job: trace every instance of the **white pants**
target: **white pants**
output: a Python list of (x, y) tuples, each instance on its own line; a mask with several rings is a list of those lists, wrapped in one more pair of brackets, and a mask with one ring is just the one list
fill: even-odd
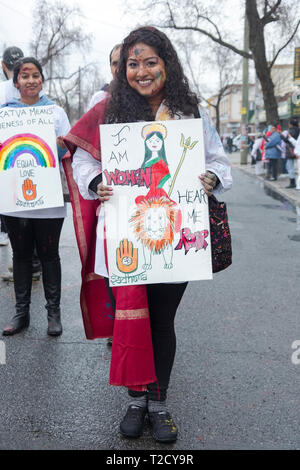
[(262, 165), (262, 161), (258, 161), (257, 163), (256, 161), (255, 167), (255, 171), (256, 175), (262, 175), (264, 174), (264, 170)]
[(298, 158), (297, 159), (297, 164), (298, 174), (296, 184), (296, 189), (299, 189), (300, 191), (300, 157)]
[(286, 168), (288, 172), (290, 180), (291, 179), (295, 179), (295, 174), (294, 165), (295, 159), (291, 159), (289, 157), (286, 161)]

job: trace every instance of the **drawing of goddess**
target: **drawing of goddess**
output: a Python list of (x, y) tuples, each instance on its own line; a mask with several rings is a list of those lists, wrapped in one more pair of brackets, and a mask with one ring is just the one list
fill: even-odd
[[(151, 184), (150, 189), (146, 196), (140, 196), (140, 198), (147, 198), (148, 200), (154, 198), (165, 197), (169, 199), (167, 192), (162, 188), (171, 177), (166, 157), (164, 141), (167, 136), (167, 130), (165, 126), (159, 123), (156, 124), (150, 124), (143, 127), (142, 132), (142, 136), (144, 140), (145, 150), (145, 155), (144, 160), (141, 166), (143, 168), (151, 167), (152, 171)], [(136, 203), (138, 204), (141, 199), (137, 198)]]
[(133, 229), (137, 238), (143, 244), (144, 260), (143, 268), (147, 270), (152, 268), (152, 254), (162, 254), (164, 261), (164, 268), (169, 269), (173, 268), (173, 248), (174, 232), (179, 232), (181, 227), (181, 212), (174, 201), (170, 199), (168, 194), (164, 187), (171, 178), (165, 151), (164, 141), (167, 136), (167, 129), (163, 124), (157, 123), (153, 123), (143, 127), (142, 132), (142, 136), (145, 142), (145, 155), (142, 168), (151, 167), (152, 171), (151, 182), (148, 193), (137, 197), (135, 201), (137, 207), (134, 214), (129, 221), (133, 224)]

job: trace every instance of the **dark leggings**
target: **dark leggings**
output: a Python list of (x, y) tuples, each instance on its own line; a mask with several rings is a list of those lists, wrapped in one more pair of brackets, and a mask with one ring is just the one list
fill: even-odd
[(13, 263), (14, 285), (16, 297), (16, 311), (27, 312), (29, 308), (32, 277), (32, 258), (35, 245), (42, 265), (43, 283), (45, 295), (47, 302), (46, 307), (48, 311), (58, 311), (60, 303), (61, 283), (61, 268), (59, 254), (59, 243), (60, 235), (64, 218), (42, 219), (24, 218), (4, 216), (5, 222), (7, 229), (13, 252)]
[[(147, 285), (147, 291), (151, 328), (154, 357), (156, 374), (158, 381), (148, 385), (148, 398), (157, 401), (162, 401), (166, 399), (167, 391), (176, 351), (176, 340), (174, 324), (175, 315), (178, 307), (187, 285), (187, 283), (181, 283), (179, 284), (155, 284)], [(143, 392), (137, 392), (129, 389), (129, 395), (134, 397), (145, 394)]]
[(54, 219), (39, 219), (4, 216), (5, 223), (13, 251), (13, 259), (23, 261), (29, 263), (31, 268), (32, 257), (35, 244), (36, 246), (38, 255), (42, 263), (43, 264), (60, 258), (58, 252), (60, 235), (64, 219), (62, 218)]

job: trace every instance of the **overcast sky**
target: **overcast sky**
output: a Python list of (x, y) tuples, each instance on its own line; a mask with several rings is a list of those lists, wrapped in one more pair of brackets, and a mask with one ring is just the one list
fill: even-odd
[[(138, 23), (142, 21), (138, 9), (138, 7), (143, 5), (143, 0), (136, 0), (137, 10), (136, 15), (129, 17), (124, 14), (124, 0), (86, 0), (82, 1), (70, 0), (64, 0), (64, 2), (70, 5), (78, 4), (85, 17), (82, 25), (86, 33), (90, 32), (93, 36), (93, 51), (90, 56), (85, 57), (85, 63), (93, 61), (99, 62), (100, 72), (105, 81), (110, 81), (111, 77), (108, 60), (109, 53), (115, 44), (120, 42)], [(29, 47), (30, 37), (32, 33), (32, 12), (35, 4), (35, 0), (0, 0), (0, 55), (3, 50), (3, 45), (9, 46), (14, 45), (21, 47), (26, 55), (29, 53)], [(72, 70), (76, 69), (82, 59), (78, 56), (72, 55)], [(208, 82), (213, 89), (214, 77), (214, 71), (209, 70)], [(203, 67), (201, 76), (205, 83), (207, 70)], [(238, 28), (238, 20), (235, 23), (235, 32)], [(0, 79), (4, 79), (4, 76), (0, 74)], [(234, 2), (241, 0), (230, 0)]]
[[(105, 81), (110, 81), (111, 77), (108, 60), (109, 53), (115, 44), (120, 42), (141, 20), (138, 8), (135, 16), (124, 16), (124, 8), (125, 0), (63, 0), (70, 5), (79, 5), (85, 17), (81, 25), (85, 32), (93, 35), (93, 51), (91, 55), (84, 58), (85, 62), (98, 61), (101, 75)], [(0, 55), (3, 50), (3, 45), (16, 45), (22, 48), (26, 56), (29, 52), (29, 44), (32, 31), (32, 12), (36, 0), (0, 0)], [(226, 0), (226, 8), (223, 12), (222, 21), (227, 21), (231, 25), (230, 32), (231, 39), (235, 36), (242, 38), (243, 23), (241, 5), (243, 4), (241, 0)], [(204, 93), (207, 86), (213, 93), (216, 86), (217, 74), (211, 65), (208, 69), (201, 61), (201, 79)], [(78, 56), (72, 56), (71, 70), (75, 70), (83, 59)], [(136, 0), (137, 8), (143, 5), (143, 0)], [(204, 39), (199, 37), (199, 42)], [(4, 77), (0, 75), (0, 79), (4, 79)], [(234, 29), (231, 28), (234, 23)]]
[[(86, 33), (90, 32), (94, 38), (94, 52), (89, 60), (96, 60), (100, 62), (101, 74), (106, 81), (110, 81), (110, 72), (108, 62), (108, 56), (110, 51), (115, 44), (120, 42), (132, 28), (132, 22), (130, 25), (128, 19), (122, 15), (121, 0), (86, 0), (79, 2), (72, 0), (64, 0), (66, 4), (75, 5), (79, 5), (85, 16), (83, 27)], [(4, 42), (7, 46), (16, 45), (23, 49), (26, 56), (29, 51), (29, 43), (32, 30), (32, 12), (35, 2), (34, 0), (13, 0), (13, 2), (6, 0), (0, 0), (0, 53), (2, 53)]]

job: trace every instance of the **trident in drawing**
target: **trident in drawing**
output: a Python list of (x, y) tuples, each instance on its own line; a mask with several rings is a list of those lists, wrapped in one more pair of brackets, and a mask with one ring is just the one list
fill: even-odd
[(181, 134), (181, 139), (180, 146), (183, 147), (183, 152), (177, 168), (175, 173), (173, 179), (171, 186), (168, 193), (168, 196), (170, 196), (174, 188), (175, 182), (181, 167), (185, 158), (187, 151), (188, 150), (192, 150), (198, 142), (199, 141), (193, 141), (195, 142), (191, 143), (191, 137), (187, 137), (186, 142), (183, 134)]

